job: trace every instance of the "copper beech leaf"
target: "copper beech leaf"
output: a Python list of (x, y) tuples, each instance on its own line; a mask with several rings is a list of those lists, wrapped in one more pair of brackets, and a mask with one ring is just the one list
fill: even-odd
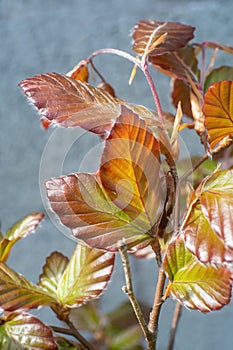
[[(193, 37), (194, 27), (176, 22), (162, 22), (156, 21), (142, 20), (137, 23), (134, 27), (132, 36), (133, 38), (133, 50), (138, 54), (143, 55), (145, 51), (149, 51), (149, 56), (156, 55), (160, 55), (168, 52), (175, 51), (185, 46)], [(155, 46), (158, 39), (167, 32), (166, 39), (159, 44)]]
[(156, 56), (149, 56), (149, 60), (152, 64), (154, 68), (174, 78), (182, 80), (188, 83), (188, 76), (197, 84), (199, 72), (198, 67), (198, 62), (196, 57), (195, 48), (190, 45), (188, 45), (182, 48), (175, 52), (171, 52)]
[(181, 229), (184, 233), (187, 247), (197, 256), (199, 260), (205, 263), (209, 262), (217, 264), (223, 262), (233, 262), (233, 220), (232, 216), (233, 208), (233, 170), (227, 170), (225, 171), (218, 171), (203, 180), (196, 192), (196, 198), (189, 208), (182, 224)]
[(101, 135), (108, 133), (120, 112), (120, 107), (122, 103), (126, 105), (137, 113), (139, 111), (144, 119), (150, 124), (155, 125), (159, 124), (155, 115), (143, 106), (135, 106), (113, 97), (106, 89), (98, 88), (94, 87), (87, 83), (72, 78), (68, 76), (55, 73), (48, 73), (39, 75), (23, 80), (19, 85), (22, 89), (28, 98), (40, 112), (42, 125), (47, 129), (51, 125), (59, 125), (65, 127), (81, 127), (87, 130)]
[(39, 308), (37, 307), (48, 305), (50, 306), (55, 304), (55, 299), (49, 295), (39, 287), (31, 283), (24, 277), (13, 270), (1, 261), (0, 263), (0, 309), (7, 311), (14, 311), (21, 308), (24, 309)]
[(204, 312), (220, 309), (230, 301), (232, 284), (232, 271), (225, 265), (215, 266), (202, 264), (186, 247), (183, 239), (179, 234), (169, 245), (164, 260), (164, 268), (170, 281), (167, 287), (166, 296), (170, 295), (189, 309), (195, 309)]
[(110, 279), (113, 270), (115, 254), (107, 252), (107, 253), (100, 250), (91, 248), (79, 242), (63, 274), (60, 279), (57, 291), (57, 297), (61, 304), (68, 307), (73, 307), (81, 305), (87, 301), (97, 297), (102, 293)]
[[(5, 321), (0, 327), (0, 344), (2, 341), (1, 348), (4, 349), (25, 349), (52, 350), (59, 349), (54, 339), (51, 329), (35, 317), (26, 313), (17, 313), (15, 312), (8, 315)], [(8, 343), (8, 347), (4, 346)]]
[(233, 132), (233, 81), (225, 80), (226, 81), (216, 82), (210, 86), (205, 94), (204, 99), (204, 105), (203, 110), (205, 117), (206, 125), (208, 132), (209, 141), (212, 149), (221, 141), (225, 138), (232, 136)]
[(43, 288), (47, 293), (55, 298), (57, 298), (57, 292), (60, 280), (69, 262), (69, 259), (61, 253), (57, 252), (53, 252), (50, 256), (46, 258), (46, 262), (44, 266), (43, 267), (43, 272), (40, 276), (39, 281), (39, 286)]
[(156, 224), (161, 213), (164, 196), (161, 181), (160, 156), (159, 143), (155, 138), (153, 134), (147, 127), (144, 121), (126, 107), (122, 107), (121, 115), (117, 119), (105, 144), (102, 156), (100, 170), (95, 174), (80, 173), (46, 181), (47, 194), (52, 208), (58, 215), (62, 223), (70, 228), (75, 236), (85, 241), (88, 245), (112, 251), (118, 251), (118, 241), (124, 239), (129, 249), (134, 250), (149, 243), (153, 238)]
[(29, 99), (38, 109), (43, 116), (54, 124), (57, 124), (66, 127), (74, 127), (79, 126), (83, 128), (97, 133), (104, 134), (109, 128), (118, 114), (119, 114), (119, 105), (110, 94), (107, 93), (100, 89), (95, 88), (85, 82), (78, 81), (67, 76), (55, 73), (49, 73), (47, 74), (37, 75), (22, 81), (19, 85)]
[(2, 239), (0, 243), (0, 260), (2, 261), (6, 261), (10, 253), (12, 247), (16, 242), (22, 238), (26, 237), (28, 234), (33, 233), (45, 215), (41, 213), (34, 213), (28, 215), (22, 219), (20, 220), (9, 229), (7, 231), (5, 235)]

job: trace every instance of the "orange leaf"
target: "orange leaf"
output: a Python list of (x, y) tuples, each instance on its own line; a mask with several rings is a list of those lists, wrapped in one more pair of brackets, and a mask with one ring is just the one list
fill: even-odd
[(89, 74), (87, 66), (82, 64), (79, 64), (72, 69), (72, 70), (67, 73), (66, 72), (66, 76), (70, 77), (78, 81), (84, 82), (88, 82)]
[(161, 182), (160, 158), (159, 143), (155, 138), (152, 132), (146, 127), (146, 122), (122, 105), (122, 113), (117, 119), (106, 142), (101, 161), (100, 171), (95, 174), (88, 174), (80, 173), (46, 181), (47, 194), (53, 210), (57, 213), (62, 223), (71, 228), (74, 235), (83, 240), (89, 245), (93, 247), (114, 251), (118, 251), (118, 242), (123, 239), (131, 251), (137, 250), (152, 241), (155, 233), (155, 227), (162, 210), (164, 195)]
[(134, 219), (148, 231), (153, 228), (158, 218), (158, 213), (163, 197), (163, 193), (160, 180), (158, 181), (161, 175), (159, 142), (155, 139), (153, 134), (146, 126), (144, 121), (126, 107), (122, 106), (122, 111), (106, 141), (101, 161), (100, 174), (100, 178), (103, 185), (111, 200), (124, 212)]
[(226, 137), (230, 137), (233, 133), (233, 81), (224, 80), (226, 81), (217, 82), (211, 85), (208, 89), (204, 97), (204, 105), (203, 109), (205, 117), (206, 122), (206, 126), (208, 130), (208, 134), (210, 145), (212, 149), (221, 141)]
[[(193, 33), (195, 28), (190, 26), (175, 22), (163, 22), (143, 20), (137, 23), (134, 28), (133, 33), (133, 50), (137, 53), (143, 55), (145, 51), (149, 52), (149, 56), (156, 55), (160, 55), (172, 51), (176, 51), (180, 48), (185, 46), (193, 37)], [(161, 43), (155, 46), (156, 41), (158, 43), (159, 38), (165, 34), (167, 32), (166, 38)]]

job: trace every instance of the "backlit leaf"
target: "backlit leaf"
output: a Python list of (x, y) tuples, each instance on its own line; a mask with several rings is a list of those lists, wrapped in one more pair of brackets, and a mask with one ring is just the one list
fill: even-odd
[(6, 261), (13, 245), (20, 239), (27, 236), (29, 234), (34, 232), (38, 225), (41, 221), (43, 219), (44, 215), (40, 213), (33, 213), (35, 214), (30, 214), (16, 223), (9, 229), (7, 231), (0, 243), (0, 260), (2, 261)]
[(87, 66), (82, 64), (79, 64), (76, 66), (71, 70), (67, 73), (66, 72), (66, 76), (70, 77), (78, 81), (84, 82), (88, 82), (89, 74)]
[(230, 137), (233, 133), (233, 81), (225, 80), (226, 81), (217, 82), (211, 85), (208, 89), (204, 97), (204, 105), (203, 109), (205, 117), (206, 125), (208, 130), (208, 134), (210, 145), (212, 149), (222, 140), (227, 137)]
[[(40, 320), (33, 316), (25, 313), (13, 313), (8, 316), (8, 318), (4, 324), (0, 326), (4, 329), (9, 340), (12, 345), (14, 345), (13, 349), (17, 348), (24, 349), (53, 350), (58, 349), (57, 345), (53, 337), (53, 334), (50, 328), (41, 322)], [(8, 349), (4, 347), (0, 347), (3, 349)]]
[(110, 253), (106, 253), (100, 250), (94, 249), (80, 243), (79, 242), (60, 280), (57, 293), (58, 298), (63, 305), (70, 307), (81, 305), (87, 301), (97, 297), (102, 293), (110, 279), (113, 270), (114, 262), (114, 254)]
[(221, 171), (218, 171), (213, 174), (205, 181), (201, 191), (200, 201), (201, 201), (202, 210), (210, 221), (211, 225), (214, 229), (217, 234), (222, 238), (225, 243), (225, 245), (233, 250), (233, 186), (233, 170), (225, 170)]
[[(160, 55), (172, 51), (176, 51), (187, 44), (189, 40), (193, 38), (194, 27), (175, 22), (160, 22), (156, 21), (142, 20), (137, 23), (134, 27), (133, 32), (133, 50), (138, 54), (143, 55), (146, 49), (149, 51), (149, 56), (156, 55)], [(166, 39), (156, 46), (154, 45), (157, 40), (166, 33), (167, 33)], [(148, 48), (148, 42), (150, 43)]]
[(154, 114), (144, 107), (140, 106), (135, 106), (124, 101), (113, 97), (112, 95), (102, 88), (96, 88), (85, 82), (79, 81), (67, 76), (56, 73), (50, 73), (46, 74), (38, 75), (24, 80), (19, 84), (22, 89), (28, 98), (40, 112), (42, 125), (47, 129), (51, 125), (59, 125), (65, 127), (74, 127), (78, 126), (98, 134), (104, 134), (108, 133), (117, 117), (120, 113), (120, 107), (122, 103), (126, 105), (137, 113), (140, 109), (140, 115), (150, 124), (155, 125), (159, 124)]
[(22, 308), (27, 309), (36, 308), (45, 305), (52, 305), (56, 302), (52, 297), (48, 296), (42, 289), (35, 285), (31, 283), (24, 277), (13, 270), (2, 262), (0, 262), (0, 308), (6, 311), (13, 311)]
[(146, 232), (152, 229), (157, 221), (159, 211), (163, 197), (163, 191), (159, 179), (161, 175), (159, 142), (155, 138), (152, 132), (146, 128), (145, 122), (132, 112), (126, 108), (122, 106), (122, 114), (117, 120), (109, 136), (106, 141), (101, 160), (100, 173), (100, 179), (108, 195), (117, 207), (134, 219), (135, 224), (142, 226)]
[(50, 256), (46, 258), (46, 262), (44, 266), (43, 267), (43, 272), (40, 276), (39, 282), (39, 286), (43, 288), (47, 293), (55, 298), (57, 297), (57, 291), (60, 280), (69, 262), (68, 258), (62, 254), (58, 252), (53, 252)]
[(186, 248), (183, 239), (179, 236), (169, 244), (167, 252), (164, 259), (164, 267), (170, 281), (167, 288), (166, 295), (170, 295), (189, 309), (195, 309), (204, 312), (220, 309), (230, 301), (232, 282), (232, 273), (226, 265), (220, 265), (220, 267), (209, 265), (204, 265), (198, 261), (196, 257)]
[(205, 80), (204, 91), (205, 91), (205, 93), (209, 86), (216, 82), (219, 82), (225, 80), (232, 80), (233, 82), (233, 67), (229, 66), (221, 66), (221, 67), (214, 69), (211, 72), (206, 78)]
[(19, 85), (29, 99), (38, 109), (43, 117), (56, 124), (66, 127), (72, 127), (79, 126), (96, 133), (104, 134), (111, 126), (119, 112), (119, 105), (111, 95), (104, 91), (93, 87), (87, 83), (75, 80), (67, 76), (54, 73), (49, 73), (47, 74), (37, 75), (22, 81)]
[(182, 231), (184, 232), (186, 245), (189, 250), (202, 262), (205, 263), (209, 262), (218, 264), (225, 261), (233, 261), (233, 250), (229, 249), (225, 243), (223, 238), (216, 233), (211, 224), (208, 218), (204, 215), (202, 211), (201, 205), (198, 201), (197, 203), (193, 208), (182, 227)]
[(233, 208), (233, 170), (228, 170), (224, 171), (217, 171), (202, 181), (196, 192), (196, 198), (189, 209), (183, 222), (181, 229), (185, 234), (186, 246), (203, 262), (220, 263), (225, 261), (229, 262), (233, 262), (233, 220), (232, 216)]
[(62, 223), (71, 228), (74, 235), (83, 240), (90, 246), (114, 251), (118, 251), (118, 242), (124, 238), (129, 249), (136, 246), (140, 247), (149, 243), (153, 238), (155, 226), (161, 213), (164, 196), (161, 180), (160, 158), (159, 143), (155, 138), (153, 134), (146, 126), (145, 122), (125, 107), (122, 107), (122, 114), (118, 118), (106, 142), (101, 161), (100, 172), (95, 174), (74, 174), (59, 178), (46, 181), (47, 194), (52, 208), (58, 215)]

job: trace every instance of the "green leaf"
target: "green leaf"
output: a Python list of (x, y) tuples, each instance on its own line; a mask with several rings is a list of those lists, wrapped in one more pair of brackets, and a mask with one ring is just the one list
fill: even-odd
[(81, 330), (89, 331), (90, 332), (94, 332), (99, 328), (101, 323), (100, 319), (101, 317), (96, 300), (93, 300), (76, 308), (72, 308), (69, 314), (69, 318), (74, 326), (78, 329)]
[(28, 215), (19, 221), (15, 224), (9, 229), (7, 231), (5, 235), (2, 239), (0, 243), (0, 260), (2, 261), (6, 261), (10, 253), (12, 247), (16, 242), (22, 238), (26, 237), (28, 234), (33, 233), (43, 218), (45, 214), (38, 213), (34, 213)]
[(56, 342), (58, 346), (58, 350), (84, 350), (84, 349), (83, 345), (77, 343), (61, 337), (57, 338), (59, 339), (56, 338)]
[(106, 141), (104, 150), (102, 155), (100, 171), (95, 174), (89, 174), (83, 173), (70, 175), (46, 181), (47, 194), (52, 208), (58, 215), (62, 223), (70, 228), (75, 236), (83, 240), (89, 245), (93, 247), (114, 251), (118, 251), (118, 242), (124, 238), (129, 250), (135, 250), (148, 244), (153, 238), (155, 227), (162, 210), (162, 204), (165, 197), (165, 190), (162, 186), (159, 143), (142, 119), (122, 105), (122, 111)]
[(97, 297), (102, 293), (110, 279), (113, 269), (115, 256), (111, 253), (106, 253), (102, 251), (88, 247), (88, 246), (78, 243), (76, 248), (59, 282), (57, 293), (57, 297), (61, 304), (68, 307), (73, 307), (81, 305), (87, 301)]
[(142, 340), (142, 333), (140, 328), (139, 325), (135, 325), (121, 330), (118, 333), (113, 336), (110, 342), (109, 347), (110, 350), (123, 350), (121, 349), (128, 350), (143, 350), (143, 348), (141, 344)]
[(208, 131), (208, 136), (211, 148), (213, 149), (218, 143), (224, 139), (231, 137), (233, 133), (233, 101), (232, 97), (233, 93), (233, 81), (225, 80), (226, 81), (216, 82), (210, 86), (205, 94), (204, 99), (204, 103), (203, 110), (205, 117), (206, 126)]
[(204, 87), (204, 91), (206, 92), (210, 85), (211, 85), (216, 82), (220, 82), (224, 80), (233, 80), (233, 67), (231, 66), (222, 66), (218, 68), (212, 70), (210, 74), (206, 77)]
[(35, 317), (26, 313), (13, 313), (9, 314), (5, 322), (0, 327), (0, 335), (1, 349), (8, 350), (18, 348), (23, 349), (54, 350), (58, 348), (53, 336), (51, 329)]
[(36, 308), (42, 306), (49, 305), (53, 305), (55, 302), (54, 298), (47, 295), (47, 293), (37, 286), (30, 283), (27, 279), (10, 268), (2, 262), (0, 262), (0, 306), (3, 310), (8, 311), (14, 311), (21, 308), (27, 309)]
[(164, 268), (170, 281), (167, 288), (166, 296), (170, 295), (189, 309), (195, 309), (204, 312), (220, 309), (230, 301), (232, 284), (232, 273), (226, 265), (221, 265), (218, 267), (210, 265), (204, 265), (197, 260), (197, 259), (185, 246), (183, 238), (179, 235), (169, 244), (167, 252), (164, 259)]
[(57, 292), (60, 280), (69, 262), (69, 259), (61, 253), (57, 252), (53, 252), (50, 256), (46, 258), (46, 262), (44, 266), (43, 267), (43, 272), (40, 276), (39, 281), (39, 286), (43, 288), (48, 294), (49, 295), (55, 298), (57, 298)]

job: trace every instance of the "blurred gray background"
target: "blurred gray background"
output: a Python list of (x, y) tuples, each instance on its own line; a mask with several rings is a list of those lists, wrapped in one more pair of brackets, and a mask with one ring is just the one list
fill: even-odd
[[(179, 21), (196, 27), (196, 41), (208, 40), (233, 45), (232, 29), (233, 0), (194, 1), (114, 0), (0, 0), (0, 115), (1, 119), (0, 132), (0, 182), (1, 186), (0, 205), (0, 218), (3, 232), (16, 221), (31, 212), (46, 212), (40, 192), (39, 179), (40, 170), (42, 177), (59, 175), (77, 171), (81, 165), (83, 170), (95, 170), (97, 166), (95, 149), (99, 142), (97, 137), (81, 131), (75, 131), (75, 134), (54, 134), (54, 130), (42, 131), (37, 112), (28, 104), (25, 97), (17, 86), (21, 80), (36, 74), (54, 71), (63, 74), (92, 52), (102, 47), (112, 47), (131, 52), (130, 30), (139, 19), (150, 19), (162, 21)], [(184, 309), (177, 336), (175, 349), (204, 350), (216, 350), (220, 348), (227, 350), (233, 349), (233, 307), (231, 303), (219, 312), (206, 315)], [(46, 257), (56, 249), (70, 256), (75, 242), (63, 235), (50, 219), (46, 218), (35, 234), (28, 237), (16, 245), (9, 260), (9, 265), (26, 276), (32, 283), (37, 281)], [(109, 83), (113, 85), (119, 97), (151, 107), (153, 103), (150, 92), (139, 71), (132, 86), (128, 87), (128, 79), (132, 65), (120, 58), (106, 55), (95, 61), (98, 67), (103, 67), (102, 72)], [(141, 300), (152, 303), (156, 270), (153, 261), (133, 261), (135, 291)], [(103, 297), (103, 308), (110, 310), (126, 298), (120, 290), (123, 283), (121, 266), (115, 269), (113, 278), (108, 290)], [(158, 350), (166, 349), (167, 340), (174, 303), (166, 302), (162, 310), (160, 325)], [(164, 110), (171, 110), (169, 103), (169, 80), (158, 73), (153, 73), (157, 83), (160, 96)], [(201, 153), (201, 149), (197, 146), (195, 138), (191, 142), (188, 134), (184, 135), (189, 152)], [(44, 320), (55, 324), (52, 314), (43, 309), (35, 312)], [(233, 64), (232, 56), (220, 57), (222, 64)], [(41, 166), (40, 162), (45, 146), (47, 152), (51, 152), (50, 162), (43, 157)], [(60, 157), (59, 153), (67, 146), (68, 141), (67, 155)], [(88, 158), (84, 155), (88, 152)]]

